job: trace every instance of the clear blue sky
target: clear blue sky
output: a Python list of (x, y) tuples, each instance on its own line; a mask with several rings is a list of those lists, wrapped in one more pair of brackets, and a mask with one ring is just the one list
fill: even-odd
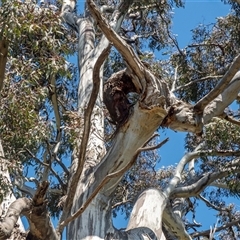
[[(197, 25), (202, 24), (206, 24), (215, 22), (216, 18), (218, 17), (227, 15), (230, 11), (229, 5), (225, 5), (219, 1), (204, 0), (200, 1), (193, 0), (185, 2), (185, 8), (177, 9), (174, 10), (173, 31), (176, 35), (181, 49), (191, 42), (191, 29), (194, 29)], [(167, 166), (172, 165), (179, 162), (179, 161), (185, 153), (184, 144), (185, 133), (176, 132), (169, 130), (165, 130), (161, 135), (162, 140), (169, 136), (170, 141), (160, 149), (160, 153), (161, 159), (160, 166)], [(202, 223), (204, 227), (201, 229), (206, 229), (214, 225), (216, 220), (215, 216), (213, 216), (214, 212), (209, 210), (203, 205), (201, 207), (201, 214), (197, 213), (197, 217), (196, 221)], [(127, 223), (123, 216), (119, 215), (116, 219), (113, 219), (115, 227), (120, 228), (126, 227)]]

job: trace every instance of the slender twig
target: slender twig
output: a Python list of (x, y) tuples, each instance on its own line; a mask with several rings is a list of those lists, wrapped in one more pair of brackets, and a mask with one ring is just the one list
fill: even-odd
[(225, 208), (219, 207), (213, 204), (201, 195), (199, 195), (198, 198), (202, 200), (207, 206), (212, 208), (217, 211), (222, 212), (222, 211), (226, 211), (229, 209)]
[(66, 186), (63, 182), (60, 177), (50, 165), (50, 164), (45, 163), (43, 162), (33, 154), (30, 150), (26, 148), (27, 149), (25, 149), (32, 158), (38, 163), (46, 168), (48, 168), (57, 179), (62, 187), (64, 189)]
[(195, 84), (199, 82), (206, 81), (211, 79), (215, 79), (220, 78), (224, 75), (218, 75), (214, 76), (208, 76), (198, 79), (192, 81), (184, 85), (178, 87), (173, 90), (173, 92), (180, 91), (178, 90), (184, 89), (191, 86), (191, 85)]
[(139, 148), (139, 151), (148, 151), (160, 148), (161, 147), (170, 140), (168, 139), (170, 138), (166, 138), (166, 139), (159, 143), (159, 144), (152, 146), (145, 147)]
[(132, 200), (130, 199), (128, 199), (117, 203), (110, 207), (113, 209), (119, 206), (127, 203), (132, 202)]
[(25, 148), (25, 149), (30, 156), (38, 163), (43, 166), (48, 167), (49, 167), (49, 164), (43, 162), (32, 153), (29, 149)]

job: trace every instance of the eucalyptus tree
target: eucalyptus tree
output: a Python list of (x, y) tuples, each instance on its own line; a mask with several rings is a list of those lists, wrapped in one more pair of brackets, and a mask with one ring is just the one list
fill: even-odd
[[(228, 107), (239, 98), (238, 94), (240, 87), (239, 25), (238, 4), (232, 2), (232, 14), (218, 19), (215, 25), (197, 27), (193, 32), (192, 44), (180, 49), (171, 29), (173, 7), (183, 7), (182, 1), (122, 0), (85, 1), (84, 13), (79, 14), (76, 0), (52, 1), (5, 1), (1, 4), (0, 65), (1, 113), (0, 118), (1, 139), (2, 145), (0, 149), (1, 163), (1, 230), (0, 239), (60, 239), (65, 227), (67, 239), (190, 239), (204, 237), (211, 239), (219, 232), (219, 239), (237, 239), (239, 235), (239, 213), (233, 204), (228, 205), (223, 202), (224, 197), (239, 195), (239, 115), (232, 112)], [(156, 149), (167, 143), (168, 139), (160, 141), (156, 132), (160, 127), (189, 133), (186, 144), (188, 153), (182, 157), (176, 167), (172, 166), (156, 170), (154, 166), (157, 160)], [(214, 209), (218, 215), (218, 224), (212, 229), (200, 232), (195, 218), (199, 200)], [(119, 230), (113, 226), (112, 217), (119, 210), (124, 210), (129, 218), (128, 228)], [(156, 59), (154, 52), (168, 50), (169, 59)], [(27, 218), (29, 229), (26, 233), (19, 219), (21, 215)], [(77, 71), (69, 61), (77, 53)], [(58, 225), (54, 228), (50, 214), (58, 220)], [(192, 212), (193, 220), (189, 221), (185, 215)]]

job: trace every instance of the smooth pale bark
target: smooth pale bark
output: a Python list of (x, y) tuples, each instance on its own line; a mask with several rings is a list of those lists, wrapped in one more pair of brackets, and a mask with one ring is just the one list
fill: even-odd
[(150, 189), (146, 191), (145, 191), (139, 196), (137, 201), (136, 202), (132, 211), (128, 225), (126, 231), (136, 228), (146, 227), (152, 230), (158, 238), (163, 235), (162, 234), (162, 215), (166, 205), (166, 200), (167, 200), (163, 194), (159, 191), (154, 189)]
[[(19, 219), (20, 214), (24, 211), (29, 211), (31, 207), (31, 201), (27, 198), (20, 198), (16, 200), (12, 202), (13, 203), (9, 206), (6, 214), (2, 220), (0, 226), (0, 238), (1, 240), (6, 239), (12, 239), (16, 240), (17, 239), (21, 239), (21, 232), (17, 225), (17, 228), (16, 226), (17, 222)], [(15, 231), (13, 231), (14, 227), (16, 227)]]
[(203, 116), (203, 123), (205, 124), (209, 123), (212, 119), (214, 117), (219, 116), (224, 112), (225, 108), (229, 106), (237, 97), (239, 93), (240, 87), (240, 72), (237, 72), (229, 84), (223, 92), (217, 96), (214, 100), (210, 102), (206, 108), (204, 109)]
[[(1, 195), (5, 197), (1, 198), (0, 207), (0, 215), (3, 219), (6, 215), (10, 206), (16, 199), (13, 193), (12, 194), (10, 175), (9, 176), (8, 165), (9, 165), (7, 161), (4, 156), (4, 152), (2, 147), (1, 140), (0, 141), (0, 170), (1, 184), (5, 184), (8, 185), (8, 188), (4, 190), (1, 190)], [(16, 219), (13, 215), (13, 219), (9, 218), (5, 218), (5, 220), (2, 226), (0, 223), (0, 229), (4, 228), (3, 235), (7, 236), (11, 235), (15, 222), (16, 224), (17, 222), (19, 231), (25, 231), (24, 227), (20, 218), (18, 218), (19, 214)], [(18, 236), (13, 234), (9, 239), (17, 239), (16, 236)]]

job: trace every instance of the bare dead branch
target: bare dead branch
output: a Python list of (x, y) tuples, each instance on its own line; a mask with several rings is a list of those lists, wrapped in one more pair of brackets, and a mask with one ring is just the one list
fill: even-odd
[(211, 79), (215, 79), (223, 77), (223, 75), (218, 75), (214, 76), (208, 76), (198, 79), (192, 81), (184, 85), (178, 87), (173, 90), (173, 92), (175, 92), (186, 88), (189, 87), (194, 84), (199, 82), (206, 81)]
[(160, 148), (161, 147), (169, 141), (169, 138), (166, 138), (166, 139), (159, 143), (159, 144), (152, 146), (145, 147), (139, 148), (138, 152), (139, 151), (148, 151)]
[(220, 94), (224, 91), (228, 84), (239, 70), (240, 60), (240, 55), (238, 55), (234, 60), (229, 69), (225, 74), (222, 79), (214, 89), (212, 90), (205, 96), (195, 104), (194, 108), (196, 112), (202, 113), (205, 107)]
[[(223, 225), (222, 226), (215, 229), (215, 232), (218, 232), (225, 229), (235, 225), (238, 225), (239, 224), (239, 220), (234, 220), (236, 221), (233, 221)], [(206, 230), (206, 231), (199, 232), (195, 232), (190, 235), (194, 238), (202, 236), (209, 236), (210, 232), (210, 230)]]

